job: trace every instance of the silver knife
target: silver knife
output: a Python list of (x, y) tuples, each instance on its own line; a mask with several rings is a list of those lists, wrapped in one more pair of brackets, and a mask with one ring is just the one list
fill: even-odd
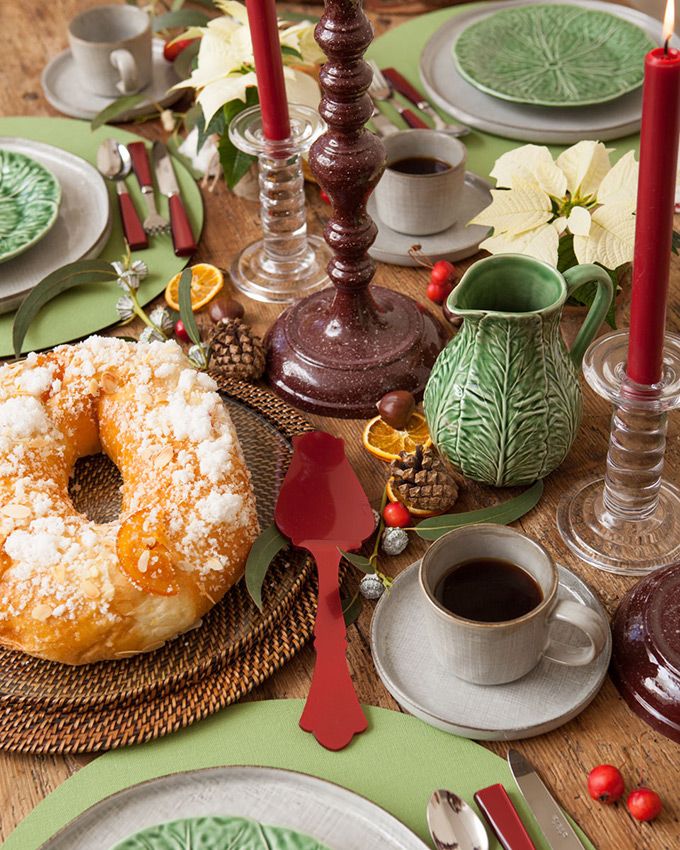
[(533, 767), (524, 756), (514, 749), (510, 749), (507, 757), (509, 766), (518, 787), (547, 840), (551, 850), (586, 850), (581, 842), (560, 808)]
[(189, 220), (182, 201), (172, 162), (168, 150), (163, 143), (157, 141), (153, 143), (152, 156), (156, 177), (160, 191), (168, 197), (171, 230), (174, 249), (176, 256), (188, 256), (194, 253), (197, 247)]

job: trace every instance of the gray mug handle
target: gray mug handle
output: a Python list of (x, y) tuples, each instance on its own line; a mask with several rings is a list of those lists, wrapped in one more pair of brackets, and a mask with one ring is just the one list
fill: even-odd
[(598, 656), (605, 646), (608, 626), (601, 616), (585, 604), (567, 600), (560, 600), (551, 613), (549, 619), (550, 626), (555, 621), (566, 622), (579, 629), (589, 640), (589, 645), (585, 647), (577, 647), (550, 639), (543, 653), (545, 658), (567, 666), (582, 666), (590, 663)]
[(120, 81), (115, 85), (122, 94), (131, 94), (136, 92), (139, 88), (137, 63), (133, 55), (127, 50), (121, 48), (113, 51), (110, 55), (110, 61), (113, 67), (117, 69), (120, 75)]

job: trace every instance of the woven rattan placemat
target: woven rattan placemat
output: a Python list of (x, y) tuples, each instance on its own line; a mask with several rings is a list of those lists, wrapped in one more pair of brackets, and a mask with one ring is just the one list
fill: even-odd
[[(179, 637), (155, 652), (118, 661), (75, 667), (44, 661), (10, 650), (0, 650), (0, 748), (37, 753), (97, 751), (149, 740), (186, 726), (239, 699), (275, 672), (302, 647), (311, 635), (316, 605), (316, 588), (311, 561), (300, 551), (284, 551), (271, 569), (265, 587), (263, 613), (258, 612), (240, 581), (205, 618), (201, 627)], [(276, 496), (291, 455), (290, 437), (311, 427), (297, 412), (262, 388), (230, 380), (221, 386), (252, 475), (261, 526), (271, 524)], [(116, 515), (117, 470), (104, 458), (87, 460), (78, 471), (73, 498), (78, 507), (103, 522)]]

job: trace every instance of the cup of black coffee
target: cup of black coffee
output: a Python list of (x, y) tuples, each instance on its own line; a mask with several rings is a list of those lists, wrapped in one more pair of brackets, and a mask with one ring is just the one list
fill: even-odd
[[(427, 601), (427, 628), (432, 647), (445, 668), (459, 678), (479, 684), (500, 684), (518, 679), (534, 668), (543, 657), (570, 666), (589, 665), (605, 646), (608, 624), (600, 615), (584, 604), (558, 598), (558, 571), (549, 554), (541, 545), (513, 529), (495, 524), (478, 524), (453, 530), (434, 543), (423, 558), (420, 569), (420, 585)], [(551, 628), (558, 621), (567, 621), (587, 637), (588, 646), (577, 647), (551, 641)]]
[(383, 139), (387, 158), (387, 167), (375, 191), (377, 211), (381, 222), (395, 231), (411, 235), (425, 235), (444, 231), (456, 223), (464, 187), (466, 160), (466, 150), (463, 144), (455, 138), (432, 130), (412, 129), (395, 133)]

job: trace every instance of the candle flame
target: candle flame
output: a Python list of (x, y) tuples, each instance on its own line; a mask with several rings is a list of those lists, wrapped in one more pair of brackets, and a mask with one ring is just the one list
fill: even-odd
[(667, 0), (663, 24), (663, 39), (666, 44), (672, 36), (675, 28), (675, 0)]

